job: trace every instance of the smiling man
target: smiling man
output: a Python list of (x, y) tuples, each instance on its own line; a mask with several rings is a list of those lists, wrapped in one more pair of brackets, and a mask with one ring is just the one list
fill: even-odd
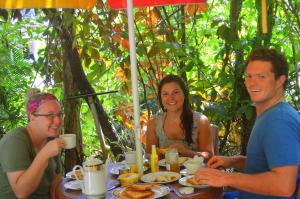
[[(296, 182), (300, 160), (300, 117), (296, 110), (284, 101), (284, 91), (286, 87), (288, 79), (288, 63), (282, 54), (272, 49), (267, 49), (262, 48), (252, 51), (247, 60), (245, 72), (245, 85), (252, 101), (255, 103), (257, 116), (249, 141), (247, 148), (247, 156), (236, 156), (232, 157), (214, 156), (209, 160), (207, 169), (199, 169), (196, 175), (196, 180), (201, 180), (203, 183), (218, 187), (227, 186), (235, 187), (240, 190), (239, 198), (245, 199), (284, 198), (295, 198)], [(220, 167), (227, 168), (233, 168), (242, 172), (231, 173), (227, 173), (217, 170), (215, 170)]]

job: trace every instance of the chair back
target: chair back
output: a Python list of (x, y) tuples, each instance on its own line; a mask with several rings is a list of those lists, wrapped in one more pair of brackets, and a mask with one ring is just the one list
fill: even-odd
[(213, 143), (212, 148), (213, 155), (219, 155), (219, 147), (218, 132), (218, 126), (214, 124), (210, 124), (210, 130)]

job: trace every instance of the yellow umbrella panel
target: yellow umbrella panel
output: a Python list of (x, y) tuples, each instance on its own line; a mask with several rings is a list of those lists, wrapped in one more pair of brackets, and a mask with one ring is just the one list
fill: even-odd
[(95, 5), (96, 1), (97, 0), (0, 0), (0, 8), (5, 9), (15, 9), (34, 8), (82, 8), (87, 9), (91, 8)]

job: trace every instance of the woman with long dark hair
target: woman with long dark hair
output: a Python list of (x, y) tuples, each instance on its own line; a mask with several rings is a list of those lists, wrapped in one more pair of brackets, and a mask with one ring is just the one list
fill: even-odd
[(195, 155), (199, 155), (203, 157), (207, 160), (212, 154), (212, 143), (208, 118), (202, 114), (191, 110), (189, 99), (189, 91), (183, 80), (178, 75), (168, 75), (162, 79), (158, 87), (158, 99), (163, 112), (158, 113), (148, 121), (146, 137), (146, 151), (151, 152), (151, 146), (155, 145), (161, 148), (176, 148), (181, 155), (187, 157), (192, 157)]

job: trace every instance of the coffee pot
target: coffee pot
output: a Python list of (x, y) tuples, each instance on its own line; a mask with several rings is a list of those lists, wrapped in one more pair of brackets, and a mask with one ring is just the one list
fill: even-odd
[[(91, 197), (104, 196), (107, 190), (107, 177), (108, 161), (106, 161), (106, 165), (102, 163), (104, 162), (98, 159), (91, 159), (86, 161), (85, 161), (82, 166), (78, 165), (74, 166), (73, 171), (75, 177), (80, 183), (81, 188), (83, 193), (89, 197), (90, 196)], [(75, 170), (79, 169), (82, 172), (83, 176), (83, 180), (80, 180), (75, 171)]]

